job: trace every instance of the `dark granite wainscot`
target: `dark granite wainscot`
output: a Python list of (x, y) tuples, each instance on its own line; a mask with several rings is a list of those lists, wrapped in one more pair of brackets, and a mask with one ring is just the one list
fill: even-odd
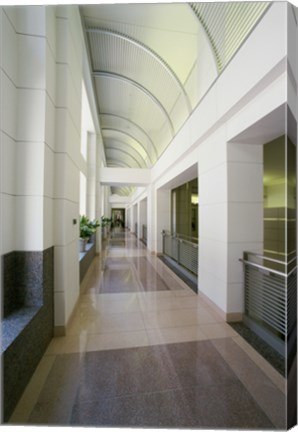
[(96, 234), (94, 234), (90, 240), (91, 241), (87, 243), (85, 252), (80, 252), (79, 257), (79, 261), (80, 279), (81, 283), (96, 254), (96, 246), (95, 248), (96, 240)]
[(53, 296), (54, 279), (53, 275), (54, 247), (42, 251), (22, 252), (15, 251), (2, 256), (3, 282), (2, 305), (3, 305), (1, 325), (2, 352), (2, 369), (3, 415), (2, 422), (7, 422), (53, 336), (54, 321)]

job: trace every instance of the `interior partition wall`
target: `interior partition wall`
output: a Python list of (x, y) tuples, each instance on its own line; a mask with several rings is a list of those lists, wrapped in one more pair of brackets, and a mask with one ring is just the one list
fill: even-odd
[(139, 238), (145, 243), (143, 244), (147, 244), (147, 198), (144, 198), (144, 199), (140, 201), (140, 207), (139, 218), (140, 216), (139, 225)]

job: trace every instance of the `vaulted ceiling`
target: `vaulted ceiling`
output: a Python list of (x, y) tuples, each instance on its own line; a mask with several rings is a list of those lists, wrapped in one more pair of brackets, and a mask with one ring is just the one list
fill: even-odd
[[(107, 163), (108, 167), (149, 168), (153, 166), (216, 79), (224, 69), (271, 4), (267, 2), (230, 2), (226, 3), (190, 3), (116, 4), (85, 5), (80, 7), (83, 24), (86, 34), (97, 105)], [(128, 195), (133, 191), (131, 187), (114, 188), (113, 193)]]

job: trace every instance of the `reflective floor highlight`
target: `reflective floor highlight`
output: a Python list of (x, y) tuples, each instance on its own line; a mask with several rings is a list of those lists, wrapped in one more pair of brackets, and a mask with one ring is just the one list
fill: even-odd
[(95, 259), (82, 284), (82, 294), (66, 336), (54, 338), (48, 348), (10, 420), (10, 424), (59, 425), (171, 428), (236, 429), (285, 429), (285, 379), (223, 320), (200, 296), (196, 294), (156, 257), (149, 253), (141, 242), (129, 233), (119, 231), (112, 234), (105, 254)]

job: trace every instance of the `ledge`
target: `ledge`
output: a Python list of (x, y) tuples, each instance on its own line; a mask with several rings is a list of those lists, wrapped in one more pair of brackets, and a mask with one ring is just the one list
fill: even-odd
[(79, 252), (79, 261), (83, 260), (84, 258), (88, 253), (90, 249), (92, 249), (93, 246), (95, 246), (95, 243), (87, 243), (86, 246), (86, 250), (83, 252)]
[(95, 242), (91, 242), (86, 244), (86, 251), (82, 252), (79, 253), (79, 258), (80, 278), (80, 282), (82, 281), (95, 255), (96, 251)]
[(1, 330), (2, 334), (1, 341), (1, 353), (5, 352), (8, 347), (12, 344), (29, 323), (36, 315), (41, 308), (37, 306), (30, 307), (23, 307), (10, 314), (6, 317), (1, 320)]

